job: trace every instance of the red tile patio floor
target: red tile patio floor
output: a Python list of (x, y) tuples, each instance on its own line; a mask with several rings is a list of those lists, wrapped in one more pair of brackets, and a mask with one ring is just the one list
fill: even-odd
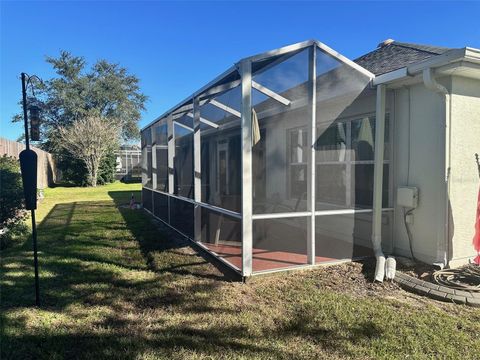
[[(253, 262), (252, 266), (254, 272), (259, 271), (273, 270), (287, 267), (303, 265), (307, 264), (307, 256), (303, 254), (289, 252), (275, 251), (271, 251), (263, 249), (259, 249), (253, 248)], [(241, 247), (229, 245), (218, 245), (203, 243), (203, 245), (223, 259), (240, 269), (242, 260), (241, 253)], [(324, 257), (316, 256), (316, 263), (339, 260), (339, 259)]]

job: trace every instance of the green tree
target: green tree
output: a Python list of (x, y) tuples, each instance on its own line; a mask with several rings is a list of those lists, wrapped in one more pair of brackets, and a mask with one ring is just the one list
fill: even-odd
[[(61, 51), (59, 57), (47, 57), (46, 61), (52, 66), (56, 74), (54, 78), (46, 80), (42, 83), (35, 83), (36, 95), (42, 109), (42, 134), (43, 142), (39, 146), (65, 160), (75, 158), (75, 154), (67, 154), (61, 143), (59, 132), (60, 127), (66, 128), (72, 125), (78, 120), (90, 117), (98, 117), (110, 121), (115, 121), (120, 128), (122, 140), (134, 140), (139, 138), (139, 132), (138, 123), (147, 98), (140, 90), (139, 79), (118, 64), (109, 62), (105, 60), (99, 60), (89, 69), (85, 60), (82, 56), (75, 56), (66, 51)], [(67, 161), (60, 162), (68, 167), (59, 167), (65, 174), (74, 173), (69, 171)], [(75, 173), (72, 179), (67, 180), (85, 179), (88, 175)], [(13, 121), (22, 121), (22, 114), (15, 115)], [(86, 170), (82, 165), (76, 168)]]

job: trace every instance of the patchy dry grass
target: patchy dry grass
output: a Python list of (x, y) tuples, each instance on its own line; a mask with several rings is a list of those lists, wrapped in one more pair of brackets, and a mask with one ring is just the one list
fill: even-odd
[(315, 270), (286, 273), (254, 279), (246, 284), (232, 282), (183, 243), (176, 242), (153, 226), (150, 218), (141, 211), (119, 208), (118, 204), (127, 202), (132, 192), (139, 198), (138, 185), (115, 184), (94, 189), (72, 188), (49, 189), (38, 213), (42, 221), (39, 232), (42, 308), (33, 307), (33, 274), (30, 241), (2, 253), (1, 297), (1, 359), (61, 359), (70, 358), (93, 359), (252, 359), (373, 358), (476, 358), (480, 352), (480, 311), (462, 306), (443, 304), (407, 293), (393, 285), (373, 285), (367, 279), (370, 270), (368, 265), (348, 264)]

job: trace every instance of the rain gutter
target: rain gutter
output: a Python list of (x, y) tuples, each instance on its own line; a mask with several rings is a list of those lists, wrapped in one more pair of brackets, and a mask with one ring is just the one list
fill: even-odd
[(415, 76), (423, 72), (424, 69), (433, 68), (438, 68), (455, 62), (462, 61), (473, 63), (480, 64), (480, 49), (466, 47), (459, 49), (453, 49), (444, 53), (410, 65), (378, 76), (373, 79), (372, 83), (374, 86), (382, 84), (388, 84), (400, 80)]
[(372, 244), (376, 259), (375, 280), (381, 282), (383, 281), (385, 272), (385, 257), (381, 247), (382, 233), (382, 223), (381, 219), (382, 215), (383, 191), (383, 173), (384, 143), (385, 121), (386, 85), (380, 83), (377, 87), (376, 108), (375, 142), (374, 153), (374, 178), (373, 201), (372, 237)]

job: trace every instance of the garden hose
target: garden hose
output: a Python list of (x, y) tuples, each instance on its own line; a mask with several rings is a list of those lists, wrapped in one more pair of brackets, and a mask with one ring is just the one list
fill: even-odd
[(470, 292), (480, 292), (480, 266), (471, 264), (462, 268), (454, 269), (445, 269), (437, 271), (433, 273), (433, 277), (436, 283), (454, 289), (462, 290)]

